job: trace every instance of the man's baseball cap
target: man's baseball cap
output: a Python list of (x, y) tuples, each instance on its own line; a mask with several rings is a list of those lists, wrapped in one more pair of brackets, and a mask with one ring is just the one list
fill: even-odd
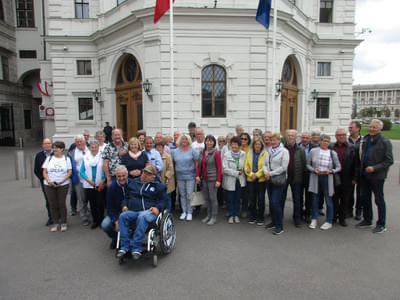
[(156, 175), (156, 171), (154, 169), (152, 165), (149, 165), (147, 166), (142, 170), (153, 175)]

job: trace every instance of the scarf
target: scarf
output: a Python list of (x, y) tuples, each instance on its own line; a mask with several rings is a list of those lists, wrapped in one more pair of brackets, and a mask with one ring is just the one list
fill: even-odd
[(281, 142), (279, 146), (275, 148), (271, 147), (271, 158), (275, 157), (277, 155), (282, 151), (284, 147), (282, 143)]
[(133, 159), (137, 160), (138, 158), (142, 153), (141, 151), (138, 151), (136, 154), (130, 151), (128, 152), (130, 157)]
[[(85, 165), (85, 172), (89, 179), (92, 180), (93, 178), (92, 174), (93, 170), (94, 169), (91, 168), (96, 167), (96, 175), (95, 179), (96, 186), (98, 185), (103, 178), (104, 173), (103, 168), (103, 160), (99, 151), (96, 156), (93, 156), (91, 152), (87, 152), (85, 156), (83, 161)], [(92, 186), (88, 184), (86, 180), (84, 180), (83, 183), (83, 187), (86, 188), (93, 188)]]

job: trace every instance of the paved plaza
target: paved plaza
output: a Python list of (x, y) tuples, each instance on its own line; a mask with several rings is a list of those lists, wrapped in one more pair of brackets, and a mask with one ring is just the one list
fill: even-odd
[[(400, 223), (399, 178), (400, 142), (393, 142), (395, 161), (385, 186), (387, 205), (387, 232), (378, 236), (370, 231), (354, 228), (355, 220), (349, 220), (349, 227), (336, 226), (330, 231), (311, 230), (306, 227), (295, 228), (291, 221), (292, 205), (288, 200), (285, 212), (285, 234), (276, 237), (269, 231), (243, 221), (239, 224), (227, 224), (222, 211), (215, 226), (202, 225), (199, 217), (189, 223), (176, 220), (177, 241), (175, 250), (169, 255), (159, 258), (158, 268), (153, 268), (150, 261), (129, 262), (121, 267), (114, 257), (114, 251), (109, 249), (109, 241), (100, 229), (92, 230), (88, 227), (81, 226), (79, 216), (69, 217), (68, 221), (70, 225), (66, 233), (51, 233), (44, 225), (46, 218), (43, 197), (40, 188), (31, 188), (30, 173), (28, 169), (28, 179), (15, 181), (13, 148), (0, 148), (0, 207), (0, 299), (307, 299), (400, 299)], [(25, 151), (29, 159), (39, 148), (30, 148)]]

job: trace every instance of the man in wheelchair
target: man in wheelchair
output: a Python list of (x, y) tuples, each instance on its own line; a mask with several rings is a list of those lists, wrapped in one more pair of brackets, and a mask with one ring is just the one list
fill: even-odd
[[(167, 199), (166, 188), (163, 184), (155, 179), (157, 172), (152, 165), (145, 167), (140, 177), (134, 179), (128, 183), (125, 197), (122, 203), (122, 212), (119, 218), (120, 242), (120, 249), (116, 255), (118, 259), (123, 258), (127, 252), (131, 252), (133, 259), (138, 260), (142, 255), (142, 243), (145, 237), (149, 223), (155, 221), (160, 212), (165, 208)], [(130, 238), (130, 227), (135, 220), (136, 222), (136, 227), (132, 238)]]

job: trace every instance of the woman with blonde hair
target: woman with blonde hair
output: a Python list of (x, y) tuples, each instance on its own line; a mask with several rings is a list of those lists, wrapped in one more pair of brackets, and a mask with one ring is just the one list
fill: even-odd
[(264, 149), (264, 144), (260, 138), (255, 138), (252, 143), (252, 147), (246, 156), (246, 162), (245, 160), (244, 170), (246, 177), (247, 181), (247, 185), (249, 193), (249, 208), (250, 214), (248, 223), (253, 224), (257, 223), (257, 225), (262, 226), (264, 223), (265, 199), (265, 177), (262, 168), (263, 163), (267, 153)]
[(148, 162), (148, 158), (146, 154), (142, 151), (142, 147), (140, 142), (137, 137), (133, 137), (129, 139), (128, 146), (128, 152), (121, 157), (121, 165), (125, 165), (128, 171), (129, 178), (134, 178), (140, 176), (144, 168)]
[(191, 147), (192, 141), (189, 135), (183, 133), (178, 139), (177, 143), (178, 147), (172, 151), (172, 157), (175, 164), (175, 171), (182, 209), (182, 213), (179, 220), (183, 220), (192, 221), (192, 209), (189, 198), (194, 191), (195, 184), (196, 170), (197, 162), (199, 154), (196, 150)]

